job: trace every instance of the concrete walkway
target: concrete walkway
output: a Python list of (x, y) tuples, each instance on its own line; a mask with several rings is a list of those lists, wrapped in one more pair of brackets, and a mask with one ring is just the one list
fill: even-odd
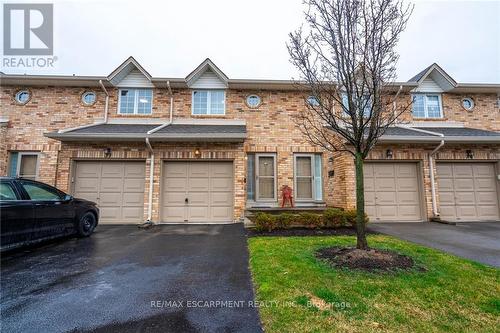
[(429, 222), (422, 223), (375, 223), (369, 224), (369, 229), (437, 249), (465, 258), (493, 266), (500, 267), (500, 222), (480, 222), (460, 223), (456, 225), (451, 225)]
[(227, 225), (164, 225), (145, 230), (139, 229), (135, 226), (98, 226), (96, 233), (89, 238), (61, 240), (41, 247), (2, 255), (1, 270), (1, 320), (2, 332), (66, 332), (71, 331), (118, 332), (261, 332), (258, 309), (251, 306), (254, 296), (248, 264), (248, 255), (243, 226), (239, 224)]

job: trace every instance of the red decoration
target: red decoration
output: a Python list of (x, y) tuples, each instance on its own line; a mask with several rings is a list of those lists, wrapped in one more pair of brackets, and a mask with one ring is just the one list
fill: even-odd
[(282, 208), (285, 207), (286, 202), (289, 201), (291, 207), (293, 208), (293, 194), (292, 187), (291, 189), (288, 185), (284, 185), (281, 190), (282, 192)]

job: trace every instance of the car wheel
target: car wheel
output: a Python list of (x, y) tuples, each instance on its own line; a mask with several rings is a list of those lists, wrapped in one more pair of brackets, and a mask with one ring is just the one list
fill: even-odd
[(86, 237), (90, 236), (93, 232), (97, 224), (96, 218), (94, 214), (90, 212), (86, 212), (80, 219), (78, 223), (77, 230), (79, 236), (82, 237)]

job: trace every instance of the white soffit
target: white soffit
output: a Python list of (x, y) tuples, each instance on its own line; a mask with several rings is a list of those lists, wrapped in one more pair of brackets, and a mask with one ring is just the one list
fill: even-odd
[(456, 87), (457, 83), (443, 70), (436, 64), (432, 64), (427, 71), (418, 81), (418, 87), (417, 87), (411, 91), (416, 92), (433, 92), (437, 93), (449, 91)]
[(108, 80), (115, 86), (128, 87), (152, 87), (154, 86), (151, 81), (152, 77), (133, 57), (130, 57), (126, 60), (116, 69), (108, 76)]

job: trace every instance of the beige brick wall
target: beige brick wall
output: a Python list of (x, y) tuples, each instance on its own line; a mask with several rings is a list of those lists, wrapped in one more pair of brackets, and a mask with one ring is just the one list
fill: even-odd
[[(293, 187), (293, 152), (323, 153), (324, 199), (328, 205), (343, 207), (353, 207), (355, 202), (353, 160), (351, 154), (327, 153), (307, 142), (292, 120), (292, 116), (304, 108), (304, 94), (296, 91), (264, 91), (228, 90), (226, 98), (226, 116), (191, 116), (191, 89), (174, 89), (174, 118), (217, 118), (246, 120), (248, 137), (244, 144), (155, 144), (155, 153), (163, 158), (191, 158), (195, 147), (202, 150), (202, 158), (230, 159), (235, 161), (235, 218), (241, 216), (245, 205), (245, 182), (246, 169), (245, 152), (272, 152), (277, 154), (277, 189), (286, 184)], [(109, 144), (64, 144), (42, 136), (46, 132), (92, 123), (103, 117), (105, 96), (99, 88), (73, 87), (30, 87), (33, 96), (28, 104), (23, 106), (15, 104), (13, 96), (19, 87), (1, 86), (0, 91), (0, 117), (9, 117), (8, 127), (0, 129), (4, 138), (0, 146), (0, 176), (7, 173), (8, 151), (41, 151), (39, 179), (65, 190), (69, 189), (71, 161), (80, 158), (104, 159), (103, 149), (108, 146), (113, 147), (113, 158), (147, 159), (148, 153), (144, 144), (140, 143), (123, 145)], [(495, 94), (443, 94), (444, 119), (464, 122), (466, 126), (500, 131), (500, 119)], [(146, 116), (118, 115), (118, 89), (107, 89), (110, 93), (109, 118), (169, 118), (170, 100), (166, 89), (155, 89), (153, 96), (153, 114)], [(427, 155), (433, 146), (391, 146), (394, 151), (394, 159), (409, 159), (422, 161), (425, 186), (426, 210), (430, 209), (430, 188)], [(440, 154), (451, 154), (458, 159), (462, 159), (466, 149), (474, 149), (477, 158), (483, 155), (492, 160), (498, 159), (498, 146), (483, 146), (444, 148)], [(155, 166), (154, 217), (159, 219), (159, 189), (161, 162), (156, 162)], [(88, 89), (97, 93), (97, 103), (91, 107), (81, 104), (81, 94)], [(254, 93), (261, 97), (262, 103), (258, 109), (252, 109), (246, 106), (245, 97)], [(462, 97), (473, 97), (476, 105), (471, 113), (461, 107)], [(374, 159), (383, 157), (386, 147), (380, 146), (369, 157)], [(410, 95), (404, 95), (400, 98), (399, 107), (409, 103)], [(407, 121), (411, 120), (411, 114), (408, 109), (402, 119)], [(333, 177), (327, 176), (330, 170), (334, 171)], [(144, 198), (148, 196), (147, 184)]]

